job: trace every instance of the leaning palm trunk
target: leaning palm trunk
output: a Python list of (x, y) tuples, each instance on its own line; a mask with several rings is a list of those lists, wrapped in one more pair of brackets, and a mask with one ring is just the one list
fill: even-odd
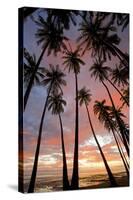
[(124, 165), (127, 175), (128, 177), (129, 175), (129, 171), (127, 165), (125, 161), (122, 153), (117, 139), (115, 133), (113, 129), (111, 129), (114, 137), (115, 141), (116, 142), (119, 153)]
[(71, 189), (78, 189), (79, 187), (79, 181), (78, 166), (78, 140), (79, 140), (78, 136), (79, 138), (78, 134), (79, 136), (78, 129), (78, 84), (77, 75), (75, 72), (75, 77), (76, 93), (76, 109), (75, 124), (75, 141), (74, 154), (73, 169), (72, 178), (71, 185)]
[(62, 147), (63, 161), (63, 190), (67, 190), (70, 189), (68, 177), (67, 166), (66, 158), (65, 147), (64, 142), (63, 131), (62, 120), (60, 115), (59, 113), (59, 117), (61, 132), (61, 139)]
[(120, 135), (116, 135), (117, 141), (119, 145), (121, 152), (125, 161), (126, 165), (129, 171), (129, 164), (125, 155), (123, 149), (121, 145), (121, 142), (119, 140)]
[(86, 103), (86, 108), (88, 116), (89, 121), (93, 135), (95, 139), (97, 145), (101, 155), (106, 169), (108, 174), (109, 180), (112, 187), (114, 187), (118, 186), (113, 175), (109, 166), (107, 162), (103, 152), (98, 141), (94, 131), (90, 116), (89, 111)]
[(113, 86), (120, 95), (127, 105), (129, 108), (129, 103), (120, 91), (112, 82), (113, 81), (111, 81), (107, 78), (106, 78), (109, 83)]
[(30, 193), (34, 192), (36, 177), (37, 169), (38, 165), (38, 161), (40, 148), (42, 133), (43, 123), (46, 111), (48, 100), (52, 86), (52, 82), (51, 84), (48, 91), (47, 97), (45, 102), (43, 111), (40, 123), (39, 132), (38, 136), (37, 145), (36, 149), (34, 162), (32, 172), (29, 186), (28, 191), (28, 193)]
[(104, 86), (106, 89), (108, 93), (109, 97), (111, 101), (112, 106), (114, 111), (115, 118), (120, 130), (120, 131), (123, 141), (124, 144), (128, 155), (129, 157), (129, 147), (126, 139), (125, 132), (125, 127), (124, 127), (116, 113), (116, 109), (111, 95), (109, 90), (105, 83), (102, 81), (101, 81)]
[(49, 44), (47, 44), (42, 51), (42, 52), (35, 67), (34, 72), (33, 72), (31, 77), (29, 83), (25, 92), (24, 99), (24, 110), (25, 110), (29, 96), (33, 85), (35, 76), (39, 66), (44, 54), (46, 49), (48, 45)]

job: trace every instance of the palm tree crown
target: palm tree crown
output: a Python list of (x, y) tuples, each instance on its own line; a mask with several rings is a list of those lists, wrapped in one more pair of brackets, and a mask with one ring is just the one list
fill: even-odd
[(70, 45), (69, 44), (70, 49), (70, 51), (67, 47), (64, 52), (65, 54), (65, 56), (63, 56), (63, 60), (64, 59), (66, 60), (62, 63), (67, 66), (65, 67), (68, 68), (69, 73), (71, 71), (72, 71), (77, 74), (80, 73), (80, 64), (83, 65), (85, 64), (83, 60), (81, 60), (80, 55), (80, 53), (79, 53), (81, 49), (77, 48), (74, 52), (72, 49)]
[(49, 21), (55, 24), (56, 27), (60, 28), (64, 28), (68, 30), (70, 27), (70, 23), (73, 23), (71, 24), (76, 25), (76, 21), (75, 16), (79, 15), (78, 14), (78, 11), (70, 10), (53, 9), (52, 9), (45, 9), (47, 10), (48, 18), (47, 16), (48, 21)]
[(94, 108), (94, 114), (95, 114), (97, 115), (98, 113), (98, 117), (99, 121), (104, 124), (105, 128), (107, 128), (110, 132), (110, 128), (112, 130), (113, 128), (113, 131), (116, 127), (116, 124), (114, 120), (112, 118), (111, 113), (110, 115), (111, 107), (107, 105), (106, 106), (106, 101), (105, 99), (100, 102), (101, 101), (95, 101)]
[(61, 93), (57, 94), (58, 93), (54, 94), (53, 92), (53, 94), (49, 96), (48, 103), (48, 110), (52, 110), (52, 114), (59, 114), (64, 112), (64, 106), (66, 106), (66, 101), (62, 98), (62, 94)]
[(57, 91), (58, 89), (62, 90), (61, 89), (60, 85), (62, 85), (66, 86), (66, 80), (65, 82), (64, 78), (66, 75), (60, 70), (59, 65), (53, 66), (51, 63), (49, 66), (49, 69), (46, 69), (45, 67), (45, 78), (42, 82), (42, 83), (44, 86), (48, 86), (49, 87), (52, 83), (52, 89), (53, 91)]
[[(24, 57), (26, 61), (24, 64), (24, 81), (27, 85), (28, 84), (31, 77), (34, 72), (36, 65), (36, 58), (34, 53), (33, 56), (24, 48)], [(39, 67), (35, 75), (34, 80), (34, 85), (35, 83), (39, 84), (40, 83), (40, 79), (44, 78), (44, 69), (43, 67)]]
[(79, 89), (78, 97), (78, 101), (79, 99), (80, 107), (84, 102), (86, 106), (87, 105), (88, 105), (91, 100), (91, 96), (93, 95), (90, 94), (90, 90), (87, 90), (84, 86), (80, 91)]
[(116, 65), (116, 68), (112, 70), (112, 79), (115, 84), (117, 83), (119, 87), (121, 84), (123, 86), (128, 85), (128, 82), (125, 70), (125, 68), (123, 68), (120, 66)]
[(83, 54), (86, 50), (88, 50), (92, 49), (92, 56), (94, 56), (98, 55), (104, 59), (108, 58), (111, 59), (111, 55), (117, 56), (116, 55), (116, 53), (111, 45), (118, 45), (120, 41), (120, 40), (116, 33), (114, 34), (112, 34), (110, 33), (116, 31), (115, 27), (113, 26), (109, 23), (105, 24), (104, 21), (104, 20), (106, 16), (102, 16), (101, 13), (97, 13), (89, 12), (84, 20), (80, 25), (79, 32), (80, 30), (80, 35), (77, 41), (80, 42), (80, 46), (83, 45), (84, 45), (84, 50)]
[(96, 59), (94, 63), (91, 67), (90, 70), (92, 73), (91, 72), (91, 77), (93, 77), (94, 76), (96, 81), (96, 79), (99, 79), (100, 81), (104, 81), (104, 79), (107, 79), (108, 75), (111, 70), (108, 66), (103, 66), (103, 65), (105, 61), (104, 61), (97, 59)]
[(44, 20), (43, 17), (39, 16), (38, 19), (39, 20), (34, 22), (39, 26), (39, 27), (37, 31), (36, 36), (38, 40), (37, 43), (38, 45), (42, 44), (42, 48), (43, 48), (47, 47), (48, 53), (49, 56), (52, 51), (53, 51), (53, 52), (55, 56), (57, 52), (61, 51), (62, 46), (64, 49), (65, 45), (64, 41), (66, 41), (69, 39), (63, 35), (63, 29), (57, 29), (54, 25), (54, 24)]

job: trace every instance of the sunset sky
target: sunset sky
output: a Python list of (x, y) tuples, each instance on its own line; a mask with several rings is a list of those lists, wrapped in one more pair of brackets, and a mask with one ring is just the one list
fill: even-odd
[[(91, 58), (91, 52), (87, 51), (82, 58), (86, 65), (81, 66), (81, 71), (78, 75), (78, 85), (80, 90), (84, 86), (90, 90), (92, 95), (92, 100), (88, 107), (90, 112), (93, 125), (100, 144), (104, 152), (106, 158), (113, 172), (118, 171), (125, 171), (121, 160), (111, 132), (109, 133), (98, 120), (93, 111), (93, 107), (95, 100), (100, 100), (106, 99), (106, 103), (110, 105), (110, 101), (108, 98), (108, 94), (99, 81), (90, 77), (89, 69), (92, 65), (94, 59)], [(38, 168), (38, 176), (51, 176), (62, 177), (62, 154), (61, 147), (60, 126), (58, 117), (56, 115), (52, 115), (50, 111), (47, 111), (45, 116), (42, 137)], [(42, 86), (34, 86), (30, 95), (26, 109), (24, 113), (24, 168), (25, 177), (30, 176), (34, 159), (35, 151), (37, 142), (38, 130), (43, 107), (45, 103), (46, 93), (46, 89)], [(67, 83), (67, 87), (63, 87), (64, 94), (64, 98), (67, 102), (64, 113), (62, 114), (62, 118), (66, 151), (69, 176), (71, 178), (73, 159), (75, 124), (75, 82), (74, 75), (72, 72), (68, 74), (67, 70), (64, 71), (63, 61), (61, 53), (58, 53), (56, 58), (52, 54), (48, 57), (46, 52), (41, 63), (40, 67), (48, 67), (50, 63), (54, 65), (59, 64), (60, 68), (66, 73), (65, 79)], [(84, 104), (81, 108), (79, 105), (79, 177), (86, 176), (91, 174), (106, 173), (101, 157), (95, 142), (88, 121), (87, 114)], [(37, 46), (35, 35), (37, 27), (29, 16), (24, 23), (24, 46), (31, 54), (35, 54), (37, 59), (41, 52), (40, 46)], [(77, 46), (76, 40), (80, 33), (77, 31), (78, 27), (71, 24), (70, 30), (66, 31), (64, 33), (70, 40), (71, 45), (74, 50)], [(129, 41), (128, 34), (128, 27), (122, 33), (120, 28), (118, 28), (118, 35), (120, 36), (121, 40), (119, 47), (123, 52), (128, 52), (128, 45)], [(117, 106), (121, 105), (119, 94), (109, 85), (108, 85), (115, 103)], [(120, 61), (116, 58), (111, 58), (113, 59), (105, 64), (112, 68)], [(128, 109), (124, 106), (123, 112), (127, 117), (126, 121), (128, 121)], [(33, 15), (36, 20), (38, 11), (33, 14)], [(77, 25), (81, 19), (77, 16)], [(41, 11), (40, 15), (45, 17)]]

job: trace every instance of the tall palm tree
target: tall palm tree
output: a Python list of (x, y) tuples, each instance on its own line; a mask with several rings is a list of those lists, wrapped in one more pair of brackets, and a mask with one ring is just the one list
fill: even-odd
[(107, 80), (109, 69), (107, 66), (103, 67), (104, 66), (97, 65), (97, 62), (93, 64), (90, 69), (91, 73), (91, 77), (95, 77), (95, 79), (100, 79), (98, 80), (102, 83), (106, 90), (109, 96), (111, 102), (114, 115), (120, 131), (121, 135), (123, 139), (124, 144), (128, 155), (129, 157), (129, 148), (126, 140), (126, 136), (125, 135), (126, 131), (125, 127), (121, 121), (116, 110), (116, 109), (113, 99), (109, 90), (107, 86), (104, 81)]
[(87, 90), (84, 86), (79, 92), (78, 99), (81, 107), (83, 103), (84, 105), (85, 103), (86, 111), (87, 109), (88, 118), (92, 132), (93, 135), (99, 150), (104, 163), (105, 167), (107, 171), (108, 176), (110, 181), (111, 186), (114, 187), (112, 186), (117, 186), (117, 184), (114, 177), (108, 164), (105, 157), (101, 147), (96, 136), (92, 123), (89, 111), (88, 106), (91, 100), (91, 97), (90, 90)]
[(64, 106), (66, 105), (66, 101), (62, 98), (62, 94), (60, 93), (58, 94), (57, 92), (56, 95), (53, 91), (53, 94), (49, 96), (48, 101), (48, 110), (51, 110), (53, 115), (58, 115), (60, 124), (61, 132), (61, 141), (62, 147), (63, 163), (63, 190), (68, 190), (69, 188), (68, 172), (67, 171), (67, 163), (66, 159), (65, 146), (64, 142), (63, 129), (61, 114), (62, 113), (64, 112)]
[[(24, 57), (26, 61), (24, 64), (24, 82), (26, 86), (28, 84), (31, 77), (35, 69), (36, 65), (36, 58), (35, 54), (31, 55), (30, 54), (25, 48), (24, 51)], [(40, 80), (44, 78), (44, 72), (43, 74), (44, 70), (44, 68), (43, 67), (39, 67), (37, 71), (36, 72), (34, 79), (34, 83), (39, 84), (40, 82)]]
[(24, 110), (25, 110), (30, 93), (32, 88), (35, 76), (35, 75), (42, 60), (44, 54), (47, 49), (47, 54), (49, 55), (52, 53), (54, 53), (54, 55), (61, 50), (61, 48), (65, 46), (65, 45), (64, 41), (69, 40), (63, 35), (63, 31), (62, 29), (58, 29), (53, 25), (55, 24), (48, 22), (50, 21), (45, 21), (43, 17), (39, 16), (37, 21), (35, 21), (36, 25), (39, 27), (36, 33), (37, 43), (39, 45), (41, 44), (42, 51), (36, 63), (36, 65), (31, 77), (25, 93), (24, 98)]
[(44, 105), (44, 106), (41, 118), (39, 129), (37, 143), (35, 154), (35, 157), (32, 172), (29, 186), (28, 191), (29, 193), (34, 192), (35, 183), (37, 170), (38, 165), (38, 161), (40, 148), (42, 133), (44, 119), (48, 102), (48, 99), (51, 92), (52, 91), (58, 88), (59, 88), (60, 85), (66, 85), (66, 83), (64, 79), (65, 75), (59, 68), (59, 66), (57, 65), (54, 67), (52, 64), (51, 66), (50, 64), (49, 69), (45, 69), (45, 78), (42, 82), (43, 85), (48, 87), (48, 91)]
[(99, 102), (101, 101), (95, 101), (94, 108), (94, 114), (98, 115), (98, 118), (101, 123), (105, 125), (104, 126), (110, 133), (110, 129), (112, 132), (114, 137), (119, 153), (124, 165), (126, 171), (128, 176), (129, 176), (129, 173), (128, 166), (127, 166), (122, 153), (121, 150), (121, 149), (118, 142), (115, 131), (116, 129), (116, 124), (114, 120), (113, 120), (111, 115), (110, 114), (110, 106), (109, 106), (105, 104), (106, 102), (106, 100), (102, 100), (104, 101)]
[(83, 22), (80, 25), (79, 32), (80, 30), (80, 35), (77, 41), (80, 42), (80, 46), (83, 45), (84, 45), (84, 51), (92, 49), (92, 55), (94, 56), (98, 55), (104, 59), (108, 58), (111, 59), (111, 55), (116, 56), (122, 61), (124, 59), (128, 64), (128, 60), (126, 54), (121, 51), (117, 45), (119, 45), (120, 41), (120, 39), (116, 33), (111, 33), (116, 31), (116, 29), (110, 22), (108, 23), (104, 23), (105, 17), (101, 17), (101, 14), (96, 12), (88, 12), (86, 16), (86, 17), (83, 18)]
[(75, 102), (76, 106), (75, 111), (75, 140), (74, 155), (73, 170), (72, 175), (71, 188), (74, 189), (78, 189), (79, 185), (79, 181), (78, 164), (78, 150), (79, 132), (79, 122), (78, 105), (78, 73), (80, 73), (80, 65), (84, 65), (85, 63), (81, 60), (80, 55), (80, 50), (78, 47), (74, 52), (72, 49), (70, 43), (69, 46), (70, 49), (66, 48), (65, 53), (64, 51), (65, 55), (64, 54), (63, 59), (66, 60), (62, 63), (67, 67), (69, 72), (72, 71), (74, 73), (75, 77), (75, 97), (76, 95)]

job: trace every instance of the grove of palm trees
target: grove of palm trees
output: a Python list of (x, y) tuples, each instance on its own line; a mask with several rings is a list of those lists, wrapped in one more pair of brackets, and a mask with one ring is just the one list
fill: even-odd
[(70, 10), (57, 9), (29, 8), (26, 7), (19, 10), (19, 74), (20, 86), (23, 81), (23, 88), (20, 92), (20, 102), (19, 131), (19, 191), (28, 193), (39, 192), (86, 189), (97, 188), (120, 187), (129, 186), (129, 177), (130, 165), (129, 161), (130, 155), (129, 113), (129, 14)]

